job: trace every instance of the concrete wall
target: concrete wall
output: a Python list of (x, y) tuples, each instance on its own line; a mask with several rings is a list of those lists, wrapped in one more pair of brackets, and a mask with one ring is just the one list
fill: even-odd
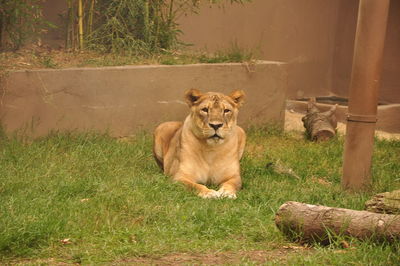
[[(211, 51), (227, 49), (235, 43), (242, 47), (254, 50), (258, 58), (275, 61), (284, 61), (289, 63), (288, 72), (288, 97), (293, 98), (329, 94), (332, 90), (332, 82), (334, 65), (335, 39), (339, 17), (340, 4), (347, 1), (354, 2), (354, 0), (253, 0), (252, 2), (241, 5), (237, 4), (233, 5), (227, 4), (222, 8), (213, 5), (211, 9), (207, 1), (201, 1), (204, 3), (198, 15), (193, 14), (182, 18), (179, 22), (184, 33), (181, 37), (185, 42), (194, 44), (194, 48), (205, 49)], [(60, 21), (60, 15), (65, 13), (66, 4), (65, 0), (46, 0), (44, 7), (45, 18), (60, 26), (58, 30), (53, 30), (43, 37), (47, 43), (54, 47), (63, 45), (62, 39), (64, 35), (62, 30), (64, 26)]]
[[(334, 55), (334, 70), (332, 90), (335, 94), (342, 96), (347, 96), (348, 86), (350, 82), (353, 51), (354, 40), (356, 29), (357, 19), (358, 1), (353, 0), (349, 1), (341, 1), (339, 9), (340, 18), (338, 21), (336, 37), (336, 47)], [(400, 12), (400, 1), (391, 1), (386, 38), (384, 56), (383, 60), (382, 79), (381, 87), (379, 93), (381, 102), (390, 103), (400, 103)]]
[(234, 5), (226, 4), (224, 9), (212, 8), (205, 4), (199, 14), (185, 17), (180, 21), (184, 33), (182, 37), (185, 42), (194, 44), (195, 48), (206, 49), (211, 51), (228, 49), (235, 42), (241, 47), (252, 49), (257, 52), (262, 59), (284, 61), (289, 63), (289, 85), (288, 96), (292, 98), (314, 95), (327, 95), (331, 90), (331, 84), (335, 44), (336, 27), (338, 20), (339, 0), (331, 0), (327, 1), (315, 0), (253, 0), (252, 3), (247, 3), (243, 5)]
[(183, 120), (189, 111), (183, 99), (184, 91), (190, 88), (197, 88), (204, 91), (219, 91), (227, 93), (235, 89), (244, 89), (248, 97), (239, 116), (239, 124), (246, 126), (253, 124), (276, 123), (283, 125), (285, 100), (287, 87), (287, 74), (285, 64), (277, 62), (261, 62), (249, 68), (241, 64), (214, 64), (171, 66), (137, 66), (94, 68), (83, 68), (56, 70), (12, 71), (1, 89), (0, 116), (3, 125), (8, 132), (22, 129), (26, 135), (37, 136), (45, 135), (51, 130), (83, 130), (92, 129), (100, 131), (108, 131), (111, 135), (118, 136), (128, 135), (141, 128), (152, 129), (159, 123), (171, 120)]
[(385, 47), (385, 50), (383, 62), (382, 83), (381, 91), (380, 92), (381, 100), (391, 103), (400, 103), (400, 1), (396, 0), (391, 0), (388, 25)]
[[(254, 0), (244, 6), (226, 4), (224, 9), (211, 8), (205, 4), (198, 15), (191, 15), (183, 18), (181, 22), (184, 33), (183, 38), (186, 42), (193, 43), (195, 48), (207, 49), (211, 51), (225, 49), (236, 41), (240, 46), (260, 50), (260, 58), (267, 60), (277, 60), (289, 62), (289, 85), (288, 94), (289, 98), (326, 95), (331, 93), (346, 97), (350, 80), (354, 41), (359, 0)], [(400, 103), (400, 97), (400, 38), (400, 1), (391, 1), (387, 37), (383, 67), (382, 86), (380, 93), (380, 100), (389, 103)]]
[[(353, 50), (359, 0), (252, 0), (252, 2), (241, 5), (234, 5), (226, 4), (223, 8), (211, 7), (207, 4), (203, 5), (198, 15), (190, 15), (181, 18), (180, 23), (184, 33), (181, 37), (186, 42), (194, 44), (194, 48), (205, 49), (211, 51), (227, 49), (235, 42), (242, 47), (252, 49), (259, 52), (259, 59), (283, 61), (288, 62), (288, 98), (326, 95), (331, 93), (346, 97), (350, 81)], [(400, 0), (392, 0), (390, 10), (382, 76), (382, 86), (380, 92), (380, 101), (390, 103), (400, 103), (400, 41)], [(63, 27), (59, 17), (65, 10), (65, 0), (47, 0), (44, 5), (44, 14), (49, 20)], [(55, 46), (64, 44), (61, 40), (63, 36), (53, 30), (47, 36), (47, 42)]]

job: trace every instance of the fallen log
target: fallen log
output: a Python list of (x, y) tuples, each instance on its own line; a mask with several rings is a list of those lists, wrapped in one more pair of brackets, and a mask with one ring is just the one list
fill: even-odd
[(313, 205), (290, 201), (282, 205), (277, 212), (275, 218), (275, 222), (278, 228), (285, 234), (294, 240), (305, 242), (311, 242), (316, 241), (327, 245), (333, 239), (338, 236), (351, 236), (360, 239), (387, 240), (387, 241), (400, 240), (400, 215), (378, 214), (365, 211), (359, 211), (341, 208), (335, 208), (317, 205)]
[(400, 190), (395, 190), (395, 191), (376, 194), (373, 198), (365, 203), (366, 209), (368, 211), (374, 212), (377, 213), (396, 214), (400, 214)]
[(336, 135), (337, 120), (335, 114), (337, 106), (338, 105), (334, 105), (329, 111), (322, 112), (318, 109), (316, 105), (315, 98), (311, 98), (308, 103), (306, 115), (302, 119), (304, 127), (305, 127), (308, 138), (314, 141), (322, 141), (327, 140)]

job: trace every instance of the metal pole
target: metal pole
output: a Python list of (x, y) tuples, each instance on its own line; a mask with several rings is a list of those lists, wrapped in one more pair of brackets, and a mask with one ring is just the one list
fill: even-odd
[(371, 176), (370, 172), (371, 166), (377, 110), (378, 96), (378, 90), (380, 81), (382, 61), (389, 6), (391, 0), (360, 0), (359, 5), (358, 18), (351, 79), (349, 94), (349, 104), (344, 152), (342, 188), (352, 190), (360, 190), (368, 188), (371, 183)]

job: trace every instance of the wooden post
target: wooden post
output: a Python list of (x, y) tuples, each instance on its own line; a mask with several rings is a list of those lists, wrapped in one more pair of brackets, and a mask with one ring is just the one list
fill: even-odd
[(378, 89), (380, 81), (382, 60), (386, 29), (389, 5), (390, 0), (360, 0), (359, 6), (358, 17), (352, 72), (349, 94), (349, 111), (347, 121), (346, 136), (344, 150), (342, 185), (343, 189), (360, 190), (370, 187), (370, 172), (377, 111), (378, 93)]

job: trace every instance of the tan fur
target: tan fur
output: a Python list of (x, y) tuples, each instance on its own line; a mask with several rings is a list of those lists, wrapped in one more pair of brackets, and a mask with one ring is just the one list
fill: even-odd
[[(241, 187), (240, 167), (239, 162), (243, 154), (246, 138), (244, 130), (236, 124), (239, 107), (243, 104), (244, 92), (239, 90), (232, 92), (229, 96), (214, 92), (202, 93), (198, 90), (192, 89), (185, 93), (185, 98), (190, 108), (190, 113), (183, 122), (165, 122), (158, 126), (154, 133), (154, 146), (153, 150), (156, 161), (163, 170), (165, 174), (171, 176), (174, 181), (180, 182), (193, 189), (203, 198), (216, 198), (221, 197), (236, 198), (236, 193)], [(220, 186), (218, 191), (207, 188), (206, 184), (212, 184)]]

